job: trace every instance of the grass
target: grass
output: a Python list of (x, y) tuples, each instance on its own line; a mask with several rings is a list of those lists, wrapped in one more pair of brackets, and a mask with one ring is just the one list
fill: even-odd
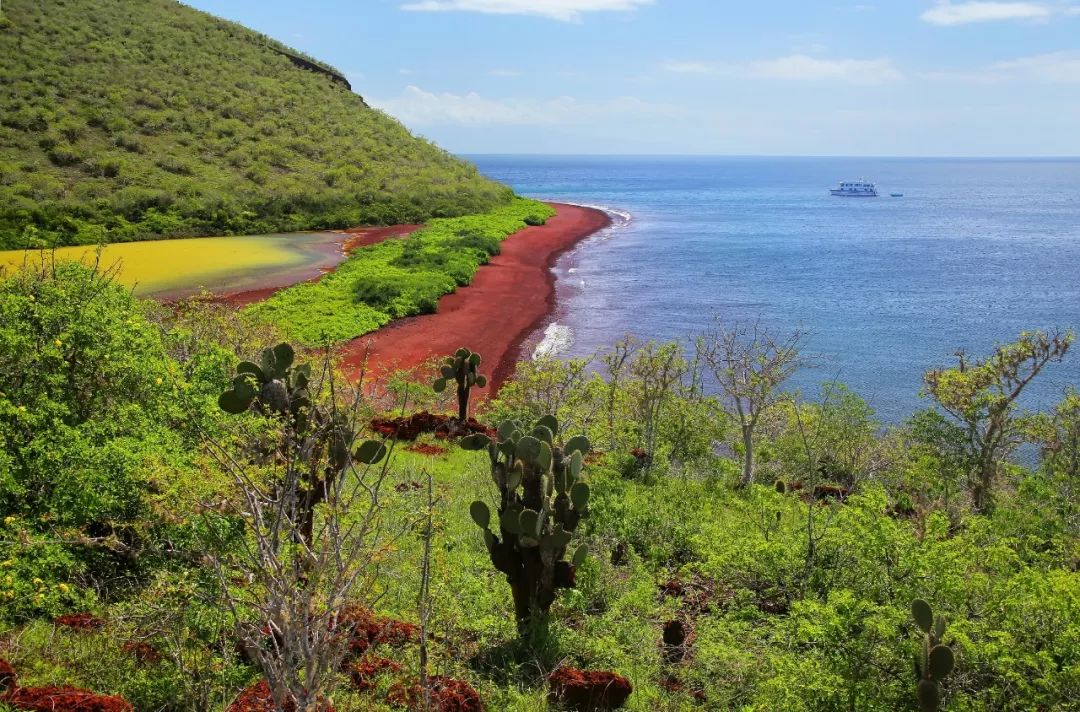
[(401, 240), (390, 240), (357, 250), (333, 272), (317, 282), (295, 285), (248, 309), (252, 316), (278, 325), (289, 337), (306, 345), (343, 341), (372, 331), (396, 318), (434, 311), (439, 297), (471, 282), (477, 268), (497, 252), (500, 241), (527, 225), (526, 219), (545, 219), (555, 212), (545, 204), (517, 197), (510, 204), (482, 214), (431, 220), (426, 227)]

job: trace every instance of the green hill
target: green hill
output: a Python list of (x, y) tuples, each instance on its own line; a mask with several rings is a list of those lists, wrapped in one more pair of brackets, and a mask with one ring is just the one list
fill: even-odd
[(167, 0), (5, 0), (0, 21), (0, 247), (98, 243), (170, 236), (268, 232), (423, 220), (486, 211), (509, 200), (511, 191), (480, 176), (474, 167), (410, 133), (395, 120), (367, 106), (339, 72), (255, 32)]

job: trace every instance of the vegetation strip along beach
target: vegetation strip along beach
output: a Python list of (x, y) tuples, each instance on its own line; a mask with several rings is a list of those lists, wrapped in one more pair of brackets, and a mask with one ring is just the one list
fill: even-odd
[(480, 270), (471, 286), (440, 298), (436, 313), (417, 316), (392, 324), (368, 336), (352, 340), (343, 350), (347, 367), (356, 371), (367, 357), (367, 371), (376, 375), (395, 369), (413, 370), (435, 356), (451, 353), (463, 344), (483, 354), (491, 375), (489, 386), (493, 394), (511, 374), (524, 341), (550, 318), (554, 305), (554, 277), (550, 269), (561, 254), (586, 237), (608, 226), (611, 220), (604, 211), (575, 205), (551, 203), (556, 213), (543, 225), (526, 227), (504, 242), (501, 253), (492, 259), (487, 269)]

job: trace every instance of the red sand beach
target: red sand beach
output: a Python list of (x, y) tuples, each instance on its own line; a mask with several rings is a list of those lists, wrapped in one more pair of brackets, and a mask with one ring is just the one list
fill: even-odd
[(488, 390), (493, 394), (512, 373), (526, 338), (546, 323), (554, 309), (554, 278), (551, 268), (559, 256), (582, 239), (610, 225), (610, 218), (603, 211), (572, 205), (552, 203), (557, 212), (542, 226), (526, 227), (503, 241), (501, 253), (479, 269), (471, 284), (441, 298), (436, 313), (406, 318), (351, 341), (342, 348), (345, 365), (353, 373), (357, 373), (366, 353), (367, 359), (366, 378), (374, 378), (397, 369), (412, 370), (434, 357), (449, 354), (463, 345), (482, 354), (484, 361), (481, 372), (489, 376)]

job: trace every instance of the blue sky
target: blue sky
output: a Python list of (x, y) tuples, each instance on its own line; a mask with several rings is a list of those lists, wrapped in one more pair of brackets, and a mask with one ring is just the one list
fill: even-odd
[(340, 68), (365, 99), (446, 148), (459, 153), (647, 153), (775, 155), (1080, 156), (1080, 0), (1040, 0), (1017, 2), (918, 0), (868, 1), (776, 0), (755, 3), (720, 0), (307, 0), (302, 3), (274, 0), (190, 0), (193, 6), (260, 30)]

